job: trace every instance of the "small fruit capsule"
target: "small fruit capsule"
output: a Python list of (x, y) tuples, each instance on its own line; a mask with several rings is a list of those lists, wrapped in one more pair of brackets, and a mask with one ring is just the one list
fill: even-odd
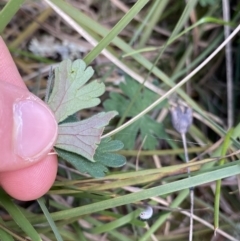
[(185, 134), (188, 130), (192, 123), (192, 118), (193, 120), (192, 113), (192, 109), (189, 107), (179, 106), (179, 105), (176, 107), (172, 107), (170, 111), (171, 111), (172, 123), (175, 130), (181, 134)]

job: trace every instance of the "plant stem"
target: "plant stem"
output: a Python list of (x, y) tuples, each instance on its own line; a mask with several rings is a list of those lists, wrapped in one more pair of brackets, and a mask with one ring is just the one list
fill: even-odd
[[(101, 139), (111, 136), (119, 132), (127, 127), (133, 123), (151, 110), (165, 99), (185, 83), (201, 69), (228, 43), (240, 30), (240, 23), (226, 40), (220, 44), (216, 50), (215, 50), (200, 64), (188, 75), (177, 84), (176, 84), (167, 92), (137, 115), (130, 119), (130, 120), (114, 130), (106, 134), (101, 136)], [(223, 129), (216, 125), (212, 126), (212, 122), (211, 124), (211, 128), (221, 135), (226, 134), (226, 133)], [(191, 101), (191, 104), (193, 108), (194, 109), (201, 114), (204, 115), (204, 112), (197, 106)], [(184, 100), (185, 99), (189, 97), (184, 96)], [(205, 118), (209, 121), (207, 117)]]
[[(226, 71), (227, 91), (227, 95), (228, 123), (228, 128), (230, 128), (233, 126), (234, 116), (234, 110), (233, 91), (233, 73), (232, 48), (232, 44), (230, 40), (225, 47), (226, 63)], [(230, 20), (230, 10), (229, 1), (225, 0), (222, 0), (222, 5), (223, 17), (226, 22), (229, 22)], [(225, 40), (230, 35), (231, 31), (231, 29), (229, 25), (224, 25), (224, 32)]]
[[(192, 241), (193, 233), (193, 217), (194, 201), (194, 190), (192, 186), (190, 189), (189, 187), (190, 193), (190, 220), (189, 237), (189, 241)], [(187, 146), (186, 137), (185, 133), (182, 133), (181, 135), (183, 143), (184, 148), (185, 160), (187, 164), (189, 161)], [(189, 166), (187, 169), (188, 174), (189, 178), (191, 175)]]

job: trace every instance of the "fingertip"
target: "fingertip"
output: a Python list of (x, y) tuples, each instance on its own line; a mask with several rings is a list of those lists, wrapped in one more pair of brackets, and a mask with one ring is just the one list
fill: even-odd
[(1, 80), (12, 84), (22, 88), (27, 89), (18, 71), (16, 66), (8, 49), (0, 35), (0, 66)]
[(56, 120), (53, 114), (47, 105), (43, 102), (37, 99), (25, 99), (18, 102), (14, 104), (13, 112), (14, 126), (13, 124), (14, 134), (15, 152), (22, 158), (26, 160), (38, 160), (46, 156), (52, 148), (56, 140), (58, 127)]
[(57, 171), (57, 155), (49, 155), (39, 162), (29, 167), (14, 171), (5, 172), (0, 174), (0, 183), (3, 189), (11, 196), (16, 199), (23, 201), (27, 201), (34, 200), (46, 194), (53, 184), (56, 177)]
[(1, 142), (0, 169), (1, 172), (17, 170), (33, 164), (33, 162), (37, 162), (46, 156), (52, 148), (56, 140), (58, 132), (58, 125), (54, 115), (47, 105), (41, 100), (28, 91), (10, 84), (2, 81), (0, 85), (0, 140), (5, 140)]

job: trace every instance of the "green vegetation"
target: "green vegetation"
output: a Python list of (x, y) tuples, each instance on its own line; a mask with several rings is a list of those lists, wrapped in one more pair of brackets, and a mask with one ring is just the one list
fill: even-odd
[[(193, 0), (189, 1), (153, 0), (124, 1), (114, 0), (96, 1), (74, 0), (70, 1), (56, 0), (26, 1), (11, 0), (0, 3), (0, 32), (8, 46), (27, 86), (34, 93), (44, 100), (47, 87), (48, 74), (51, 65), (58, 66), (64, 56), (72, 60), (83, 59), (77, 63), (82, 66), (79, 80), (86, 91), (79, 92), (80, 107), (62, 108), (57, 118), (60, 123), (70, 114), (74, 121), (76, 111), (82, 122), (96, 118), (105, 118), (103, 125), (94, 119), (94, 127), (101, 128), (106, 126), (103, 135), (98, 135), (99, 140), (92, 143), (96, 148), (95, 156), (92, 152), (85, 154), (68, 152), (57, 145), (56, 150), (59, 155), (59, 164), (58, 177), (50, 191), (42, 198), (32, 204), (14, 201), (1, 190), (0, 195), (0, 240), (8, 241), (17, 240), (64, 240), (68, 241), (87, 240), (131, 241), (166, 240), (180, 241), (188, 240), (190, 208), (189, 188), (195, 187), (194, 208), (193, 240), (240, 240), (238, 175), (240, 171), (240, 156), (237, 152), (240, 148), (239, 79), (240, 54), (239, 35), (231, 39), (224, 35), (224, 28), (229, 27), (234, 36), (239, 32), (240, 3), (230, 4), (230, 20), (223, 18), (222, 0)], [(186, 135), (190, 163), (184, 163), (184, 152), (181, 134), (177, 133), (172, 126), (169, 109), (179, 103), (193, 109), (193, 123)], [(154, 216), (145, 222), (138, 220), (138, 216), (145, 204), (153, 206)], [(230, 43), (232, 47), (232, 76), (226, 77), (229, 70), (226, 63), (225, 45)], [(89, 95), (92, 85), (99, 88), (91, 97), (88, 102), (80, 98)], [(67, 70), (64, 76), (58, 71), (61, 81), (70, 80)], [(50, 96), (49, 102), (52, 109), (59, 105), (51, 102), (54, 98)], [(60, 88), (60, 92), (65, 98), (65, 89)], [(161, 206), (167, 206), (170, 210), (160, 210)], [(86, 71), (90, 71), (85, 78), (80, 79)], [(187, 176), (189, 167), (192, 176)], [(72, 91), (66, 96), (71, 99)], [(233, 88), (227, 91), (232, 82)], [(76, 90), (80, 87), (76, 81)], [(41, 2), (49, 5), (48, 9)], [(229, 93), (232, 98), (229, 104)], [(94, 70), (85, 66), (84, 62)], [(226, 38), (226, 44), (221, 46)]]

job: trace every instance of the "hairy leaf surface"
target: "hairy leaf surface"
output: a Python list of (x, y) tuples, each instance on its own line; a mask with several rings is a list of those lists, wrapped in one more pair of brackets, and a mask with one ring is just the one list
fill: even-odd
[(96, 81), (86, 84), (86, 83), (92, 76), (94, 72), (91, 67), (86, 67), (86, 63), (82, 60), (77, 60), (73, 62), (69, 60), (63, 60), (60, 64), (55, 70), (55, 77), (54, 86), (52, 92), (48, 101), (48, 104), (54, 113), (57, 120), (59, 122), (63, 121), (64, 119), (80, 110), (92, 107), (98, 105), (100, 102), (99, 96), (103, 94), (105, 90), (104, 84)]
[(86, 158), (91, 161), (95, 161), (93, 157), (98, 144), (100, 143), (100, 138), (103, 132), (104, 128), (109, 122), (117, 113), (116, 111), (112, 111), (107, 113), (103, 112), (82, 121), (65, 123), (59, 125), (58, 136), (55, 147), (63, 149), (80, 155)]
[(107, 167), (118, 167), (122, 166), (126, 163), (126, 159), (124, 156), (114, 153), (117, 151), (123, 148), (123, 143), (120, 141), (116, 140), (112, 140), (109, 138), (105, 138), (107, 139), (103, 139), (96, 150), (94, 157), (95, 162), (90, 162), (85, 158), (74, 153), (66, 151), (61, 149), (55, 148), (56, 151), (61, 158), (69, 162), (70, 163), (77, 169), (81, 172), (90, 174), (93, 177), (97, 178), (105, 176), (105, 173), (109, 171)]

